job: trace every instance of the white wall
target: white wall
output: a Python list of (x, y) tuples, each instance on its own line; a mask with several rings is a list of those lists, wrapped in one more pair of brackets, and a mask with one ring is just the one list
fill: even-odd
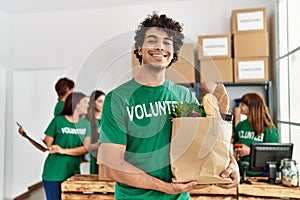
[[(53, 69), (49, 70), (41, 69), (36, 69), (34, 70), (18, 70), (14, 71), (14, 86), (13, 90), (14, 102), (13, 112), (14, 114), (14, 122), (19, 122), (25, 129), (25, 131), (36, 138), (43, 138), (43, 132), (53, 117), (54, 106), (57, 100), (53, 87), (56, 81), (60, 76), (65, 74), (65, 69)], [(31, 144), (17, 133), (17, 125), (14, 123), (13, 142), (14, 150), (12, 158), (13, 158), (13, 166), (12, 166), (14, 191), (23, 193), (28, 190), (23, 186), (30, 186), (38, 182), (41, 178), (43, 166), (43, 162), (47, 155), (47, 153), (42, 152), (33, 147)]]
[(5, 82), (6, 84), (5, 75), (5, 69), (1, 67), (0, 68), (0, 95), (1, 93), (0, 100), (0, 199), (3, 199), (4, 197), (4, 179), (5, 159), (4, 161), (5, 155), (5, 102), (6, 104), (5, 97)]
[(10, 38), (11, 34), (10, 30), (11, 32), (10, 24), (11, 26), (10, 17), (6, 14), (0, 11), (0, 22), (1, 26), (0, 33), (0, 65), (1, 67), (5, 67), (8, 65), (9, 61), (9, 46), (11, 42)]
[(97, 87), (107, 92), (131, 77), (131, 47), (133, 43), (133, 32), (144, 18), (155, 10), (173, 17), (183, 23), (186, 37), (197, 43), (197, 35), (230, 33), (230, 20), (231, 10), (235, 9), (255, 7), (267, 7), (269, 19), (274, 10), (273, 1), (265, 0), (217, 0), (203, 1), (192, 0), (181, 2), (154, 4), (149, 3), (144, 6), (134, 6), (72, 11), (67, 11), (24, 14), (15, 14), (11, 16), (12, 38), (11, 48), (13, 52), (11, 55), (12, 65), (6, 79), (6, 89), (11, 91), (7, 93), (10, 97), (11, 104), (7, 102), (6, 107), (12, 114), (6, 114), (7, 123), (6, 136), (9, 135), (7, 140), (6, 151), (12, 152), (6, 155), (6, 168), (11, 177), (5, 179), (5, 197), (9, 199), (17, 196), (26, 191), (27, 187), (41, 180), (41, 170), (43, 166), (44, 155), (33, 149), (28, 142), (21, 139), (16, 133), (17, 129), (15, 122), (17, 120), (24, 124), (25, 128), (37, 134), (41, 134), (48, 124), (52, 114), (55, 100), (54, 84), (58, 77), (67, 75), (76, 81), (76, 89), (88, 94)]
[[(224, 2), (217, 0), (210, 1), (193, 1), (159, 4), (147, 4), (147, 6), (136, 6), (77, 11), (70, 11), (50, 13), (39, 13), (14, 16), (14, 64), (16, 68), (37, 68), (66, 67), (69, 69), (69, 73), (76, 77), (83, 73), (86, 69), (82, 69), (96, 50), (99, 52), (97, 65), (93, 65), (95, 60), (88, 67), (94, 72), (96, 68), (99, 74), (105, 73), (106, 63), (101, 63), (101, 61), (106, 59), (113, 54), (117, 60), (114, 64), (109, 66), (116, 72), (129, 72), (131, 67), (130, 58), (130, 53), (133, 35), (128, 34), (135, 30), (139, 22), (148, 14), (155, 10), (166, 13), (183, 22), (185, 35), (193, 41), (197, 42), (197, 35), (230, 33), (230, 20), (231, 10), (246, 7), (252, 7), (267, 6), (269, 15), (273, 13), (273, 3), (269, 1), (245, 1), (231, 0)], [(101, 83), (101, 88), (108, 90), (112, 88), (111, 81), (100, 81), (93, 87), (98, 87)], [(106, 72), (105, 77), (110, 75), (110, 80), (115, 80), (116, 75)], [(113, 40), (124, 37), (117, 46)], [(118, 60), (122, 60), (123, 66), (120, 66)], [(121, 47), (124, 51), (118, 52)], [(128, 53), (125, 57), (122, 53)], [(214, 5), (223, 5), (221, 6), (212, 6)], [(104, 55), (100, 53), (107, 53)]]
[(1, 26), (0, 33), (0, 199), (4, 199), (4, 194), (5, 172), (5, 168), (6, 162), (5, 158), (6, 132), (6, 97), (6, 73), (9, 63), (9, 47), (10, 41), (11, 41), (9, 36), (10, 30), (10, 21), (9, 16), (4, 13), (0, 11), (0, 22)]

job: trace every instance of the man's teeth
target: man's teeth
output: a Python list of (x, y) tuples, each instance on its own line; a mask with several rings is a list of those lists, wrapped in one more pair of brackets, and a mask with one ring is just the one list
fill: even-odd
[(160, 57), (166, 57), (166, 55), (157, 54), (153, 54), (153, 56)]

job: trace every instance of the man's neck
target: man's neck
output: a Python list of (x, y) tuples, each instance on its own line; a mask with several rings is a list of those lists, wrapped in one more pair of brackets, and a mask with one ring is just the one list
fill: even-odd
[(157, 70), (159, 69), (152, 70), (148, 68), (150, 67), (140, 66), (140, 68), (137, 74), (134, 78), (135, 81), (142, 85), (151, 86), (157, 86), (162, 85), (165, 81), (165, 74), (166, 70), (165, 68), (163, 69)]

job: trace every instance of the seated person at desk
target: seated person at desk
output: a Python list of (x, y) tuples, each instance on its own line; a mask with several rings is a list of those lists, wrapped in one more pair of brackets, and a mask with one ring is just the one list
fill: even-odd
[[(279, 142), (279, 137), (277, 129), (276, 129), (264, 100), (259, 94), (253, 93), (249, 93), (242, 96), (241, 102), (239, 106), (241, 113), (247, 116), (247, 119), (239, 122), (235, 128), (234, 133), (234, 144), (241, 143), (241, 147), (235, 149), (239, 158), (239, 163), (244, 161), (249, 162), (250, 160), (250, 144), (252, 143), (275, 142), (275, 143)], [(255, 172), (247, 170), (247, 175), (256, 176), (263, 175), (263, 172)]]

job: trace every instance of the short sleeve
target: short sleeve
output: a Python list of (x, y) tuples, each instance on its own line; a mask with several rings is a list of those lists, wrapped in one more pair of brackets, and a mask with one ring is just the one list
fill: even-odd
[(110, 92), (106, 97), (104, 103), (102, 113), (102, 117), (100, 135), (100, 143), (109, 143), (124, 144), (124, 146), (127, 142), (126, 125), (126, 121), (127, 121), (124, 113), (123, 113), (125, 105), (124, 101), (123, 100), (117, 93), (118, 92)]
[(56, 121), (54, 117), (48, 126), (45, 132), (45, 134), (54, 138), (54, 137), (56, 133)]

